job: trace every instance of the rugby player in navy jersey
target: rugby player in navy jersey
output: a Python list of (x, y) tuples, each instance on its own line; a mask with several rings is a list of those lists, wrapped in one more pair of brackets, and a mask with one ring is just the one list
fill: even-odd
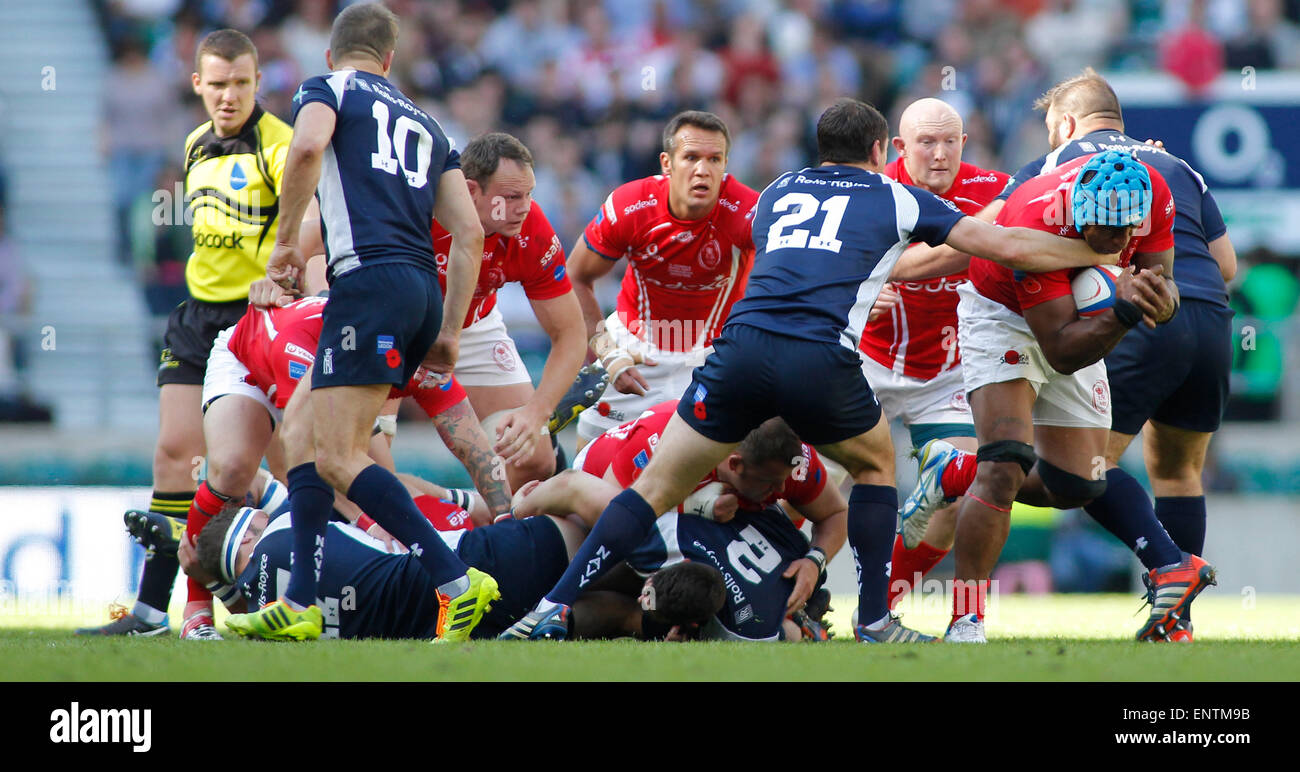
[(747, 294), (734, 307), (713, 352), (693, 378), (644, 473), (609, 504), (562, 579), (529, 614), (505, 633), (515, 637), (565, 637), (561, 620), (581, 590), (640, 545), (659, 514), (670, 510), (757, 425), (779, 414), (802, 440), (842, 465), (856, 481), (849, 500), (848, 540), (859, 569), (858, 640), (910, 642), (934, 639), (903, 627), (887, 609), (887, 574), (897, 515), (893, 452), (888, 426), (862, 372), (857, 346), (867, 315), (900, 254), (911, 241), (946, 242), (960, 251), (1030, 270), (1113, 262), (1116, 257), (1098, 255), (1081, 242), (1019, 228), (998, 228), (962, 214), (955, 206), (928, 192), (883, 177), (888, 127), (878, 110), (857, 100), (842, 99), (822, 113), (817, 128), (819, 166), (781, 175), (760, 195), (752, 228), (757, 252)]
[[(439, 609), (436, 586), (411, 553), (391, 554), (384, 543), (337, 519), (327, 525), (318, 594), (324, 606), (325, 638), (433, 638)], [(538, 517), (523, 521), (505, 520), (490, 526), (439, 531), (439, 537), (466, 562), (499, 577), (503, 595), (472, 633), (472, 638), (490, 638), (526, 612), (562, 572), (584, 536), (581, 527), (560, 518)], [(263, 510), (230, 504), (208, 524), (194, 545), (183, 543), (179, 550), (179, 561), (192, 578), (223, 585), (219, 592), (223, 602), (235, 610), (274, 599), (289, 581), (292, 547), (291, 515), (269, 515)], [(656, 571), (639, 585), (639, 591), (653, 599), (644, 610), (633, 602), (633, 612), (605, 597), (578, 608), (584, 621), (575, 631), (579, 637), (618, 637), (624, 635), (675, 640), (684, 639), (686, 629), (706, 624), (723, 604), (724, 580), (717, 571), (697, 563), (678, 563)]]
[[(464, 641), (498, 592), (493, 577), (466, 566), (443, 542), (406, 493), (398, 479), (366, 456), (371, 428), (392, 386), (406, 383), (421, 364), (449, 376), (457, 358), (460, 332), (477, 277), (484, 235), (455, 152), (439, 125), (387, 80), (399, 29), (396, 17), (379, 3), (347, 7), (334, 21), (326, 61), (332, 72), (305, 81), (294, 96), (294, 139), (290, 147), (281, 202), (286, 222), (300, 223), (314, 189), (318, 198), (329, 268), (331, 292), (307, 389), (299, 388), (285, 410), (284, 427), (295, 558), (283, 595), (258, 612), (230, 617), (226, 625), (240, 635), (279, 640), (315, 639), (323, 629), (316, 588), (334, 489), (348, 497), (410, 551), (437, 588), (440, 605), (437, 638)], [(266, 274), (286, 289), (296, 288), (305, 268), (296, 227), (279, 231)], [(434, 216), (451, 233), (445, 313), (429, 231)]]

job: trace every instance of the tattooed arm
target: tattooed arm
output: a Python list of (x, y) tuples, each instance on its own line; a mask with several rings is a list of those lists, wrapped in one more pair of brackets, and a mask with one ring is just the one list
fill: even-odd
[(476, 417), (467, 398), (436, 416), (434, 423), (443, 441), (469, 472), (478, 491), (495, 514), (503, 514), (509, 511), (511, 496), (502, 459), (493, 452), (487, 435)]

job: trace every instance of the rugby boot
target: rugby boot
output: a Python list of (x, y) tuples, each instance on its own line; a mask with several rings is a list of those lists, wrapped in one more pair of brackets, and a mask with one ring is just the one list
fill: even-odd
[(1153, 569), (1142, 577), (1147, 587), (1147, 602), (1152, 608), (1147, 620), (1137, 633), (1136, 639), (1140, 641), (1153, 641), (1167, 637), (1176, 631), (1176, 627), (1197, 595), (1208, 586), (1217, 584), (1215, 568), (1199, 557), (1183, 552), (1183, 560), (1178, 564), (1162, 569)]
[(942, 475), (948, 464), (960, 454), (956, 447), (940, 438), (928, 442), (918, 451), (913, 452), (918, 458), (920, 466), (918, 482), (899, 510), (900, 525), (898, 530), (903, 539), (903, 546), (909, 550), (915, 549), (922, 541), (931, 518), (936, 511), (956, 499), (945, 497), (942, 486)]
[(468, 640), (472, 631), (480, 622), (485, 614), (490, 611), (492, 602), (501, 598), (496, 580), (491, 576), (470, 566), (467, 572), (470, 583), (469, 589), (455, 598), (439, 593), (439, 613), (436, 627), (435, 640), (440, 641), (458, 642)]

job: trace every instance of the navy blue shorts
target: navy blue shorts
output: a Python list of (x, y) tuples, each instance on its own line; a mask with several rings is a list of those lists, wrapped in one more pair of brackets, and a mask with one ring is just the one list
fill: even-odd
[(780, 415), (803, 442), (813, 445), (833, 444), (867, 432), (881, 420), (881, 408), (863, 374), (858, 354), (841, 345), (788, 337), (744, 324), (728, 325), (714, 343), (715, 350), (693, 374), (693, 380), (678, 405), (678, 414), (699, 433), (719, 443), (737, 443), (765, 420)]
[(1209, 433), (1219, 428), (1229, 395), (1229, 379), (1232, 357), (1232, 311), (1222, 306), (1193, 299), (1184, 299), (1174, 320), (1153, 330), (1140, 325), (1129, 331), (1105, 359), (1113, 402), (1112, 431), (1130, 435), (1138, 434), (1149, 418), (1180, 429)]
[(312, 375), (312, 388), (385, 384), (403, 386), (410, 380), (437, 337), (442, 322), (442, 292), (435, 274), (412, 265), (400, 263), (383, 263), (375, 265), (364, 265), (334, 279), (323, 315), (323, 323)]
[(472, 638), (494, 638), (527, 613), (558, 581), (568, 566), (566, 546), (560, 531), (548, 517), (539, 516), (520, 520), (509, 520), (469, 531), (462, 538), (457, 547), (457, 554), (466, 564), (489, 574), (497, 581), (502, 596), (471, 634)]

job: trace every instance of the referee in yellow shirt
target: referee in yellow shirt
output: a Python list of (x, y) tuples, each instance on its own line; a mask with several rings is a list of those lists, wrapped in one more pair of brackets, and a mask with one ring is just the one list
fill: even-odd
[[(256, 104), (260, 76), (256, 49), (247, 35), (227, 28), (207, 35), (196, 52), (192, 88), (201, 97), (210, 120), (195, 129), (185, 141), (186, 209), (192, 218), (193, 252), (185, 268), (189, 295), (169, 316), (157, 378), (160, 389), (160, 426), (153, 462), (152, 512), (184, 519), (189, 511), (197, 488), (196, 460), (204, 455), (201, 395), (208, 358), (218, 332), (236, 323), (246, 310), (250, 284), (264, 276), (268, 257), (275, 244), (282, 176), (292, 133), (291, 127)], [(103, 627), (77, 629), (78, 634), (151, 636), (168, 633), (167, 608), (179, 565), (173, 553), (148, 556), (134, 610)], [(228, 491), (225, 496), (244, 496), (244, 491)]]

